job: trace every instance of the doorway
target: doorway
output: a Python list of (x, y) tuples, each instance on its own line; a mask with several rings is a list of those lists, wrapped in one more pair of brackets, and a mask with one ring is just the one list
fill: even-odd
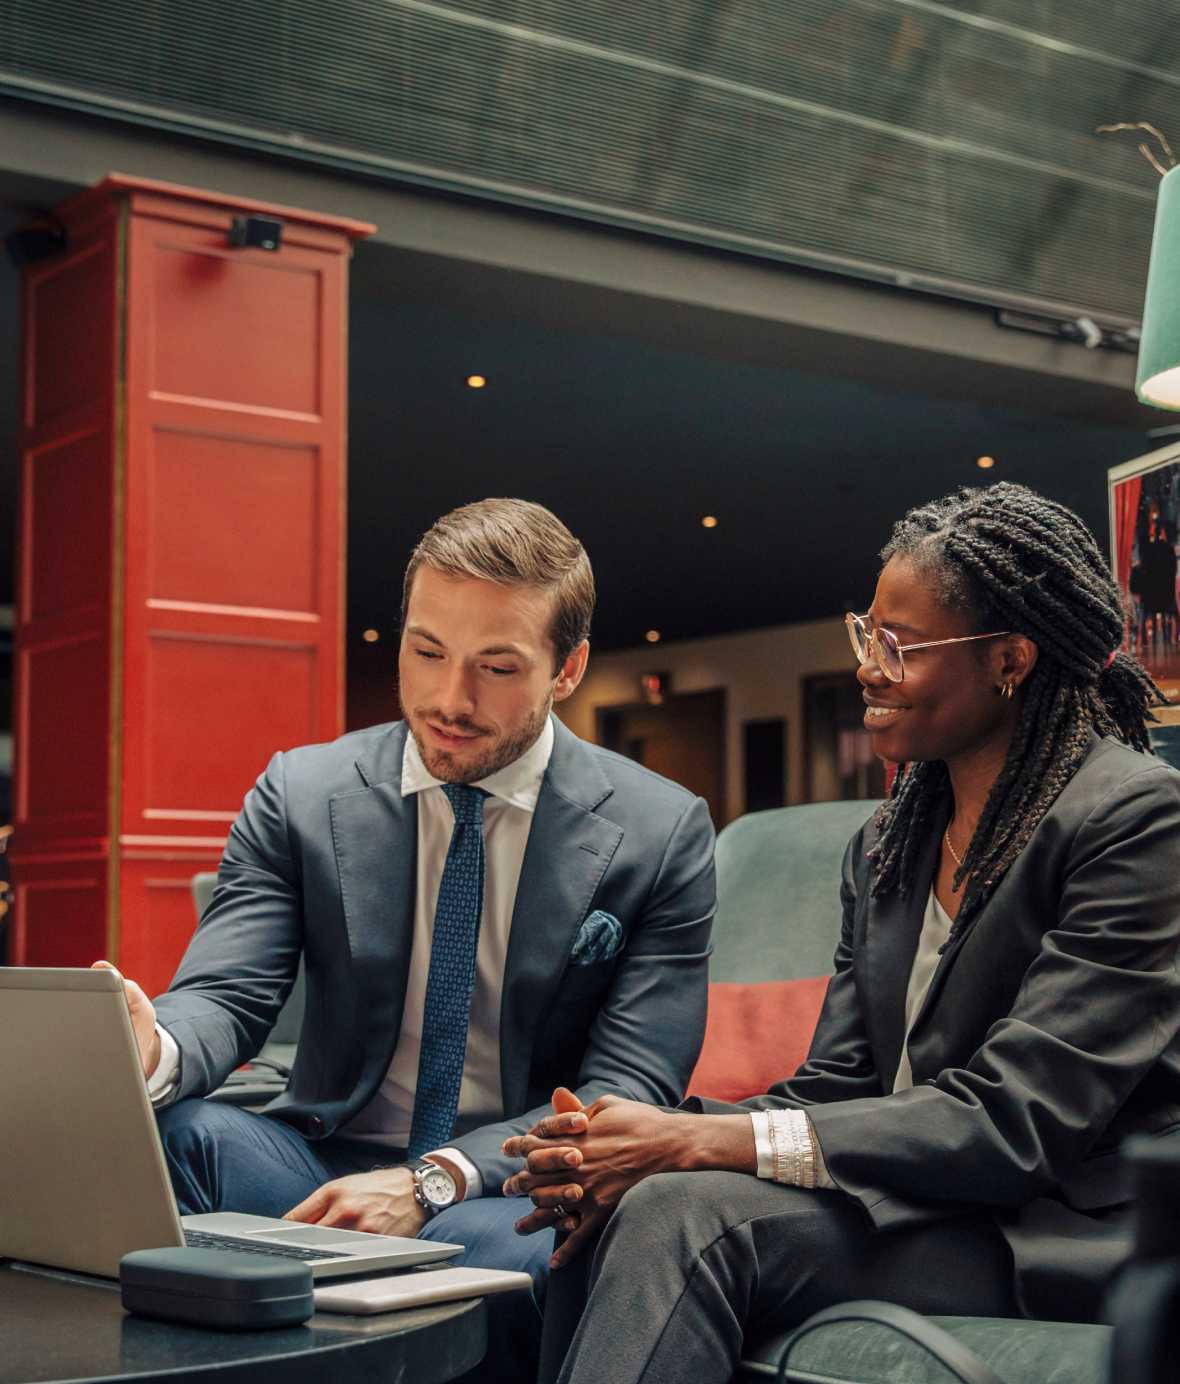
[(879, 798), (885, 796), (885, 766), (873, 751), (871, 739), (863, 724), (865, 709), (861, 689), (855, 678), (846, 671), (804, 677), (804, 802)]
[(706, 800), (716, 829), (720, 829), (728, 819), (725, 806), (725, 693), (721, 690), (667, 695), (660, 704), (637, 702), (596, 708), (598, 744), (623, 755), (676, 782)]

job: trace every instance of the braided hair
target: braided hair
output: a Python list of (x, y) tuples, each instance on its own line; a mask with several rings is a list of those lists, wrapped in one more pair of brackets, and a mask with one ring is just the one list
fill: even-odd
[[(1149, 750), (1146, 721), (1155, 719), (1148, 708), (1166, 701), (1141, 664), (1117, 650), (1123, 636), (1123, 602), (1092, 534), (1075, 513), (1019, 484), (1001, 483), (985, 488), (964, 488), (942, 499), (910, 510), (895, 526), (881, 559), (903, 556), (929, 580), (941, 605), (969, 613), (977, 633), (1003, 630), (1025, 635), (1036, 643), (1040, 654), (1024, 685), (1024, 701), (1006, 757), (954, 879), (955, 890), (967, 883), (952, 937), (981, 909), (1085, 757), (1091, 732), (1113, 736), (1139, 750)], [(941, 760), (899, 765), (892, 794), (877, 814), (878, 839), (871, 853), (874, 894), (910, 891), (919, 851), (950, 792), (949, 772)]]

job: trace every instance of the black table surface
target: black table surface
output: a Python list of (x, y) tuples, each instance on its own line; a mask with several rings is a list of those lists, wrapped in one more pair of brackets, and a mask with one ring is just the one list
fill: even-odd
[(141, 1381), (160, 1378), (170, 1384), (270, 1384), (309, 1384), (313, 1381), (373, 1384), (397, 1380), (409, 1384), (444, 1384), (482, 1359), (486, 1344), (486, 1310), (482, 1298), (365, 1317), (319, 1313), (303, 1326), (255, 1332), (225, 1332), (164, 1323), (124, 1313), (117, 1283), (42, 1270), (0, 1261), (0, 1384), (44, 1384), (48, 1381)]

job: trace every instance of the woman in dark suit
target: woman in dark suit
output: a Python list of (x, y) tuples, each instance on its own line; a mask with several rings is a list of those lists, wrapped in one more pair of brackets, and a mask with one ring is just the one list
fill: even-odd
[(789, 1326), (828, 1304), (856, 1297), (885, 1298), (923, 1311), (1086, 1319), (1094, 1314), (1104, 1281), (1128, 1247), (1126, 1183), (1114, 1152), (1129, 1133), (1166, 1134), (1180, 1127), (1180, 775), (1147, 753), (1145, 722), (1158, 693), (1141, 666), (1117, 650), (1124, 622), (1118, 594), (1095, 540), (1073, 513), (1021, 486), (1001, 484), (914, 509), (895, 528), (869, 613), (848, 618), (875, 750), (901, 766), (891, 798), (848, 846), (841, 885), (843, 924), (832, 981), (806, 1064), (766, 1095), (737, 1106), (691, 1098), (678, 1113), (609, 1098), (582, 1112), (572, 1101), (505, 1150), (528, 1160), (504, 1191), (530, 1194), (535, 1204), (521, 1231), (556, 1223), (567, 1232), (549, 1298), (558, 1313), (581, 1290), (589, 1297), (560, 1376), (563, 1384), (729, 1380), (746, 1332)]

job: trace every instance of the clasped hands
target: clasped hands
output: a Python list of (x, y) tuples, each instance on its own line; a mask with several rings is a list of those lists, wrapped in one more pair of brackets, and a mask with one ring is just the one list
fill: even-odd
[(570, 1233), (550, 1259), (552, 1269), (568, 1263), (596, 1238), (625, 1192), (646, 1176), (679, 1166), (674, 1137), (679, 1118), (650, 1105), (606, 1094), (586, 1108), (567, 1088), (558, 1088), (553, 1097), (554, 1113), (541, 1119), (527, 1134), (509, 1137), (501, 1147), (506, 1156), (524, 1158), (525, 1167), (504, 1181), (504, 1196), (530, 1196), (535, 1208), (515, 1224), (518, 1234), (529, 1234), (553, 1226)]

